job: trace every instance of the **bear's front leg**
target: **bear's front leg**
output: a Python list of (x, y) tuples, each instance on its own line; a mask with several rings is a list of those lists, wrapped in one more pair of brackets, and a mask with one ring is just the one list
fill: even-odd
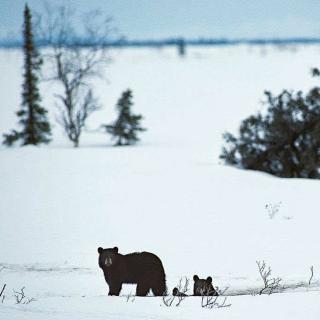
[(122, 288), (122, 283), (118, 282), (110, 284), (109, 285), (109, 291), (108, 295), (110, 296), (114, 295), (115, 296), (119, 296), (120, 292)]

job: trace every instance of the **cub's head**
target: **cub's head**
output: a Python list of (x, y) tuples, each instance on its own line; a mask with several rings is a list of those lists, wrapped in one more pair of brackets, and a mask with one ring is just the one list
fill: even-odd
[(99, 267), (102, 268), (106, 268), (111, 267), (115, 263), (118, 253), (118, 249), (117, 247), (104, 249), (101, 247), (98, 248), (99, 258)]
[(212, 283), (212, 279), (210, 276), (205, 279), (201, 279), (196, 275), (195, 274), (193, 278), (194, 282), (194, 295), (206, 295), (210, 294), (213, 289)]

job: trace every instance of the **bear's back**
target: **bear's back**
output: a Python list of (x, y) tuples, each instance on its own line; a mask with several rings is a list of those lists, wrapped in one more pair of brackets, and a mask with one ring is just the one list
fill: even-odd
[(130, 278), (137, 279), (141, 277), (150, 276), (154, 273), (160, 273), (164, 275), (164, 269), (161, 260), (155, 254), (148, 252), (137, 252), (123, 255), (121, 259)]
[(122, 256), (124, 257), (121, 259), (131, 266), (139, 266), (140, 268), (144, 266), (149, 266), (161, 265), (162, 267), (162, 263), (158, 256), (152, 253), (148, 252), (136, 252), (128, 254)]

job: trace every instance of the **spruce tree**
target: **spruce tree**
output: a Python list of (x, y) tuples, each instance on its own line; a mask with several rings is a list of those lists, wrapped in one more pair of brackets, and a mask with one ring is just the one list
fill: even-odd
[(119, 146), (126, 145), (131, 145), (139, 141), (138, 133), (146, 130), (145, 128), (141, 127), (140, 123), (142, 119), (142, 115), (137, 115), (132, 113), (131, 108), (133, 104), (132, 99), (132, 92), (129, 88), (128, 90), (124, 91), (121, 96), (117, 103), (116, 107), (118, 114), (118, 118), (113, 124), (104, 126), (107, 132), (111, 134), (116, 141), (115, 145)]
[(18, 124), (22, 127), (21, 131), (12, 130), (12, 132), (8, 134), (4, 134), (4, 144), (10, 146), (17, 141), (21, 139), (21, 145), (37, 145), (41, 143), (47, 143), (50, 141), (51, 131), (50, 125), (47, 119), (47, 110), (40, 105), (41, 100), (38, 87), (39, 77), (39, 73), (42, 61), (34, 42), (31, 22), (32, 16), (30, 10), (27, 5), (25, 5), (24, 14), (23, 36), (24, 42), (23, 48), (24, 56), (24, 64), (22, 102), (21, 110), (17, 111), (17, 115), (20, 119)]

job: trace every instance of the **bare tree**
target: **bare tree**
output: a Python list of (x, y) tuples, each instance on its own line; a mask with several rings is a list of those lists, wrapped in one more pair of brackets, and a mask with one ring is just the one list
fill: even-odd
[(80, 136), (88, 118), (91, 114), (99, 108), (93, 93), (92, 80), (103, 76), (106, 64), (110, 61), (108, 52), (107, 41), (112, 31), (110, 27), (110, 18), (104, 18), (99, 11), (92, 11), (87, 13), (83, 18), (80, 32), (76, 32), (76, 9), (64, 6), (54, 7), (54, 8), (47, 4), (44, 16), (38, 15), (38, 29), (40, 39), (50, 47), (44, 56), (44, 60), (49, 64), (49, 70), (47, 75), (43, 79), (53, 81), (59, 84), (61, 88), (61, 92), (55, 95), (57, 99), (57, 105), (59, 112), (57, 119), (58, 123), (62, 126), (69, 139), (75, 147), (79, 147)]
[(264, 287), (260, 290), (258, 294), (261, 295), (265, 293), (272, 294), (275, 290), (280, 289), (280, 283), (282, 280), (280, 277), (274, 278), (271, 277), (271, 273), (272, 271), (270, 267), (267, 267), (265, 261), (256, 261), (257, 265), (258, 265), (259, 273), (263, 281)]

